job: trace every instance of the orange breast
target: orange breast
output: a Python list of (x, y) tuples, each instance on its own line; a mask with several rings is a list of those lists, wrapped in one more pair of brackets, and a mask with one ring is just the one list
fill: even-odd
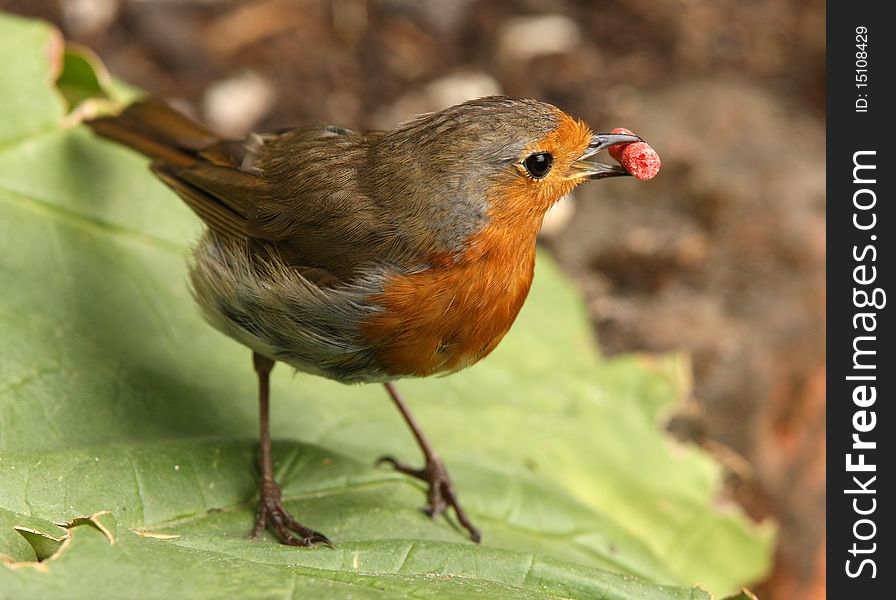
[(362, 325), (361, 335), (377, 348), (377, 356), (388, 374), (394, 376), (422, 376), (459, 370), (476, 362), (494, 349), (512, 325), (529, 291), (534, 273), (535, 241), (534, 233), (520, 237), (518, 232), (509, 237), (506, 229), (490, 225), (477, 235), (459, 261), (437, 257), (426, 271), (397, 277), (391, 280), (383, 293), (373, 299), (385, 309)]

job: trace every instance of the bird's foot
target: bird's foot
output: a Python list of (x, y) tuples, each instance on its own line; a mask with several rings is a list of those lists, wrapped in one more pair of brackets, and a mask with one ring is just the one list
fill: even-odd
[(390, 456), (384, 456), (377, 460), (377, 464), (388, 463), (396, 470), (426, 482), (429, 486), (427, 505), (421, 510), (433, 519), (449, 507), (453, 508), (459, 522), (467, 531), (472, 541), (479, 543), (481, 539), (481, 534), (478, 528), (474, 526), (459, 503), (455, 489), (442, 460), (437, 455), (427, 460), (426, 465), (419, 469), (411, 467)]
[(332, 546), (331, 541), (323, 534), (305, 526), (296, 520), (284, 507), (281, 500), (281, 490), (274, 481), (262, 483), (255, 525), (249, 539), (257, 539), (266, 528), (270, 529), (283, 544), (297, 546), (312, 546), (318, 544)]

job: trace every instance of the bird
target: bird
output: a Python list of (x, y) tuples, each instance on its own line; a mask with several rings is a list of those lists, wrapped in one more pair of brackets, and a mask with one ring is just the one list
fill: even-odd
[(139, 100), (118, 113), (87, 122), (97, 134), (125, 145), (151, 158), (150, 169), (185, 201), (207, 227), (190, 259), (189, 277), (193, 295), (209, 324), (251, 350), (258, 381), (260, 487), (252, 540), (269, 530), (285, 545), (333, 545), (327, 536), (301, 522), (285, 509), (274, 474), (269, 425), (269, 375), (278, 361), (306, 373), (346, 383), (382, 383), (422, 450), (424, 465), (417, 468), (386, 455), (378, 461), (428, 484), (425, 512), (433, 518), (450, 508), (472, 541), (479, 543), (482, 535), (462, 506), (447, 469), (394, 384), (399, 379), (455, 373), (487, 356), (505, 336), (523, 305), (533, 280), (538, 233), (547, 210), (581, 183), (630, 174), (622, 165), (599, 162), (595, 155), (611, 146), (643, 141), (631, 133), (595, 133), (584, 123), (545, 101), (489, 95), (414, 118), (390, 130), (357, 131), (333, 125), (304, 126), (226, 140), (158, 99)]

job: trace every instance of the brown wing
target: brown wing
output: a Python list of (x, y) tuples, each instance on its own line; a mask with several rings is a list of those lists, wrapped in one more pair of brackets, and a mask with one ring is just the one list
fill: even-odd
[(261, 135), (253, 134), (241, 141), (222, 140), (212, 132), (159, 101), (147, 100), (132, 105), (118, 116), (94, 120), (88, 124), (99, 134), (120, 142), (154, 159), (151, 169), (174, 190), (214, 232), (233, 238), (253, 240), (273, 244), (283, 259), (296, 266), (325, 270), (346, 277), (360, 264), (378, 260), (376, 238), (384, 239), (372, 202), (358, 188), (357, 166), (362, 162), (371, 134), (363, 135), (333, 126), (299, 128)]

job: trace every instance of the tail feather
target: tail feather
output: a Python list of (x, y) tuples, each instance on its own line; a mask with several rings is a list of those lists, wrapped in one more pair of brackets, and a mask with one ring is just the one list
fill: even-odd
[(98, 134), (126, 145), (152, 158), (180, 166), (189, 166), (199, 161), (199, 153), (219, 142), (219, 138), (213, 133), (162, 102), (155, 100), (137, 101), (118, 116), (97, 119), (87, 122)]
[(243, 147), (239, 142), (222, 141), (212, 132), (160, 101), (146, 100), (131, 105), (119, 115), (97, 119), (87, 123), (97, 134), (123, 144), (153, 159), (151, 169), (185, 201), (208, 226), (220, 234), (244, 240), (248, 235), (248, 220), (253, 196), (260, 193), (261, 180), (236, 168), (240, 160), (239, 152)]

